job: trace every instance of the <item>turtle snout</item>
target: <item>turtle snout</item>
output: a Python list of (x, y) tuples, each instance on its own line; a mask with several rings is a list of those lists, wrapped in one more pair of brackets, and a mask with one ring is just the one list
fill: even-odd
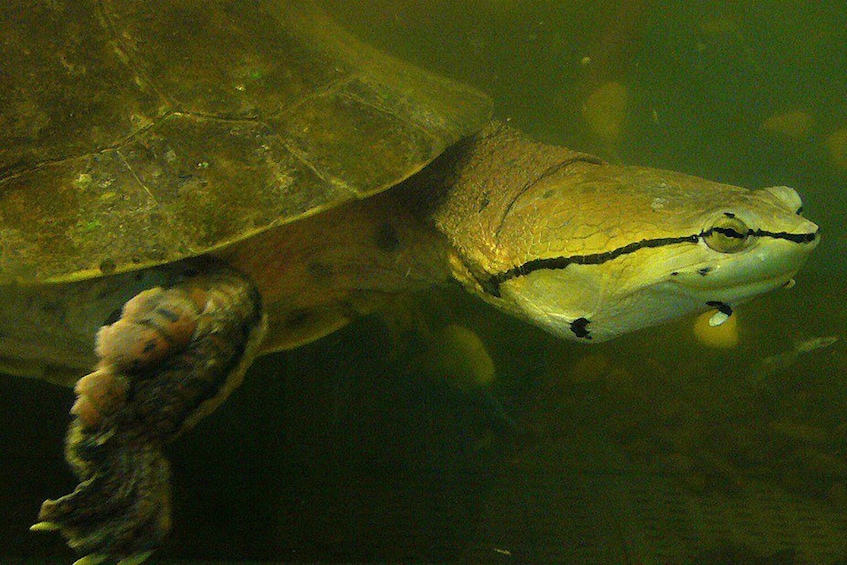
[(776, 186), (772, 187), (767, 187), (762, 190), (774, 196), (779, 204), (790, 211), (791, 213), (798, 214), (802, 214), (803, 205), (802, 200), (798, 192), (793, 188), (786, 186)]

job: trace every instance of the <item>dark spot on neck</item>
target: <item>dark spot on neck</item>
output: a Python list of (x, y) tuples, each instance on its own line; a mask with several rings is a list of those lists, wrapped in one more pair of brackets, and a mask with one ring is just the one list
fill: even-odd
[(375, 243), (378, 249), (385, 252), (393, 252), (398, 250), (400, 246), (400, 242), (399, 235), (395, 227), (389, 222), (385, 222), (378, 227), (375, 239)]
[(592, 339), (590, 332), (587, 327), (590, 322), (589, 320), (583, 317), (581, 317), (576, 319), (570, 323), (570, 328), (574, 335), (579, 338), (584, 339)]
[(705, 305), (715, 308), (722, 313), (730, 317), (733, 313), (732, 307), (725, 303), (720, 301), (707, 301)]

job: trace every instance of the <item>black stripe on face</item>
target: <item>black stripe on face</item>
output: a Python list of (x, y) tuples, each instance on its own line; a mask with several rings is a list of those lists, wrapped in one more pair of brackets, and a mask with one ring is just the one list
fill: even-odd
[(771, 232), (763, 230), (750, 230), (750, 235), (758, 237), (769, 237), (775, 239), (782, 239), (802, 244), (803, 243), (810, 243), (815, 241), (818, 236), (818, 232), (811, 233), (795, 234), (783, 232)]
[(499, 287), (505, 281), (529, 274), (534, 271), (545, 269), (563, 269), (572, 264), (587, 265), (601, 264), (626, 254), (632, 253), (643, 248), (653, 248), (681, 243), (696, 243), (701, 235), (691, 235), (673, 238), (660, 238), (649, 240), (643, 240), (620, 247), (607, 252), (584, 255), (576, 255), (567, 257), (563, 256), (552, 258), (542, 258), (531, 260), (516, 267), (492, 276), (482, 283), (482, 287), (490, 294), (494, 296), (500, 296)]
[(484, 280), (479, 280), (481, 286), (485, 292), (495, 297), (501, 296), (499, 288), (502, 283), (511, 279), (526, 275), (534, 271), (545, 269), (563, 269), (573, 264), (586, 265), (598, 265), (644, 248), (653, 248), (684, 243), (696, 243), (702, 238), (709, 237), (715, 230), (731, 237), (769, 237), (775, 239), (782, 239), (798, 243), (811, 243), (817, 239), (817, 233), (794, 234), (785, 232), (771, 232), (763, 230), (749, 230), (746, 235), (722, 228), (712, 228), (698, 234), (676, 237), (647, 239), (632, 243), (606, 252), (584, 255), (564, 256), (534, 259), (506, 271), (495, 274)]

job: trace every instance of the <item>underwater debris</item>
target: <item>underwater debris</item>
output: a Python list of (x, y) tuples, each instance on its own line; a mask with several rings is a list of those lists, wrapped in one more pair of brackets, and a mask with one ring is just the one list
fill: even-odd
[(800, 109), (774, 114), (763, 121), (761, 125), (761, 129), (770, 134), (786, 139), (794, 141), (800, 141), (806, 139), (810, 133), (815, 123), (814, 119), (807, 111)]
[(835, 131), (827, 138), (825, 142), (829, 155), (831, 163), (837, 168), (844, 172), (847, 172), (847, 127)]
[(773, 374), (793, 365), (800, 355), (808, 353), (831, 346), (839, 339), (839, 336), (820, 336), (810, 338), (797, 343), (792, 349), (775, 355), (769, 356), (754, 364), (751, 368), (751, 378), (754, 383), (761, 383)]
[(617, 82), (607, 82), (594, 90), (585, 101), (582, 108), (583, 117), (594, 134), (610, 145), (616, 144), (620, 138), (626, 116), (629, 94), (626, 87)]

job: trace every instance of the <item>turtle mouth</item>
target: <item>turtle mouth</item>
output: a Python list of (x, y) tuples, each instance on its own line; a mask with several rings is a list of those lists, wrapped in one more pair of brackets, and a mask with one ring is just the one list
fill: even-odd
[[(734, 304), (738, 304), (758, 295), (780, 288), (791, 288), (794, 284), (794, 277), (803, 263), (800, 263), (788, 270), (781, 269), (758, 273), (758, 276), (749, 276), (740, 277), (734, 281), (726, 276), (713, 276), (701, 274), (702, 269), (688, 275), (675, 275), (670, 280), (693, 294), (702, 297), (706, 303), (713, 302), (724, 302)], [(715, 273), (711, 269), (708, 273)]]
[(699, 277), (686, 282), (701, 284), (688, 284), (684, 281), (677, 280), (682, 292), (688, 295), (695, 305), (700, 303), (701, 307), (716, 310), (715, 317), (710, 321), (710, 325), (719, 325), (733, 314), (734, 309), (760, 296), (781, 288), (790, 288), (794, 286), (794, 272), (781, 273), (770, 276), (763, 276), (752, 279), (739, 280), (736, 284), (702, 284)]

